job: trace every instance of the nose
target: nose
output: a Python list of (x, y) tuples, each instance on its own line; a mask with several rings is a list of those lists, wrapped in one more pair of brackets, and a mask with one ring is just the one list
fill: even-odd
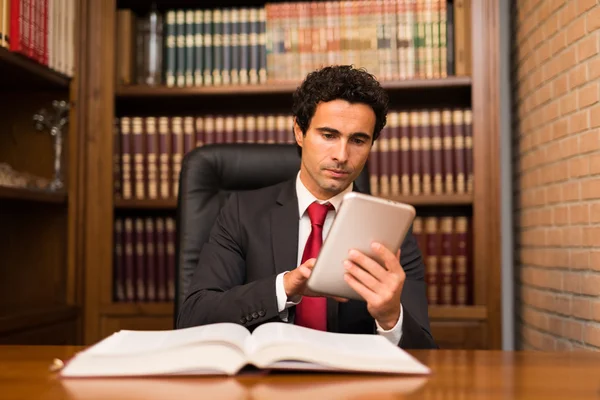
[(339, 163), (346, 163), (348, 159), (348, 145), (346, 140), (340, 140), (338, 142), (333, 155), (334, 160), (338, 162)]

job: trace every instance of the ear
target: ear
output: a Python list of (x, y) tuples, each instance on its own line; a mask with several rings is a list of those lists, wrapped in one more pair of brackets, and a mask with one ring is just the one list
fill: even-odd
[(298, 146), (302, 147), (303, 145), (303, 139), (304, 137), (301, 129), (298, 124), (296, 120), (296, 118), (294, 118), (294, 127), (293, 125), (295, 139)]

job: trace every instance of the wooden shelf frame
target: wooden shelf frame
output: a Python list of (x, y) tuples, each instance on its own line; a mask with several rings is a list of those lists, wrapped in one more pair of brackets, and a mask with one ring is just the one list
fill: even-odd
[(77, 306), (61, 305), (37, 308), (29, 310), (23, 310), (17, 309), (6, 314), (0, 313), (0, 334), (5, 334), (11, 332), (26, 330), (31, 328), (53, 324), (59, 322), (68, 321), (77, 318), (79, 312)]
[[(472, 194), (460, 194), (456, 195), (434, 195), (412, 196), (401, 196), (397, 195), (391, 196), (378, 195), (378, 197), (410, 204), (414, 206), (442, 206), (446, 205), (450, 206), (459, 205), (467, 206), (473, 204), (473, 198)], [(138, 210), (173, 210), (177, 208), (177, 199), (173, 198), (165, 199), (122, 199), (118, 198), (114, 200), (114, 205), (116, 209)]]
[(67, 193), (63, 191), (59, 192), (53, 192), (23, 188), (0, 186), (0, 202), (4, 199), (17, 200), (46, 203), (61, 204), (67, 204)]
[[(212, 96), (268, 95), (290, 94), (296, 89), (299, 83), (280, 83), (253, 85), (202, 86), (190, 87), (145, 86), (141, 85), (118, 86), (115, 93), (117, 97), (124, 98), (149, 97), (187, 97)], [(458, 88), (471, 87), (471, 78), (464, 76), (455, 76), (439, 79), (412, 79), (393, 81), (384, 81), (381, 83), (383, 87), (390, 90), (429, 89)]]
[[(140, 302), (126, 302), (105, 304), (101, 306), (101, 313), (105, 316), (116, 316), (120, 317), (127, 316), (173, 316), (174, 308), (174, 304), (171, 300), (167, 302), (150, 302), (146, 303)], [(467, 320), (471, 321), (484, 320), (487, 318), (487, 311), (485, 306), (442, 306), (436, 305), (434, 306), (429, 306), (429, 315), (431, 320)]]
[(9, 50), (5, 48), (0, 48), (0, 87), (5, 88), (5, 87), (21, 89), (35, 86), (37, 90), (41, 87), (52, 88), (61, 88), (65, 89), (70, 86), (71, 78), (21, 54)]

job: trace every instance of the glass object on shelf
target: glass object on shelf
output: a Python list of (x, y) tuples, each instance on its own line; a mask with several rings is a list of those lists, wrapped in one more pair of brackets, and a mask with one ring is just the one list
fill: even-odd
[(54, 177), (49, 186), (48, 189), (52, 191), (56, 191), (64, 189), (62, 161), (63, 131), (64, 126), (68, 123), (70, 105), (64, 101), (58, 101), (56, 100), (52, 102), (53, 111), (49, 112), (45, 109), (41, 109), (33, 118), (36, 130), (42, 131), (47, 128), (54, 139)]

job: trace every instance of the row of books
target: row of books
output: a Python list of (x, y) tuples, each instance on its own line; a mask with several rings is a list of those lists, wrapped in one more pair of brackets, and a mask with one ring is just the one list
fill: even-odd
[(67, 76), (73, 76), (74, 71), (75, 43), (75, 17), (77, 10), (77, 0), (0, 0), (0, 46), (19, 53)]
[[(295, 143), (292, 133), (292, 117), (288, 115), (206, 115), (202, 116), (168, 117), (122, 117), (115, 122), (114, 178), (116, 196), (125, 199), (142, 199), (175, 198), (178, 192), (178, 180), (183, 157), (194, 148), (215, 143)], [(456, 194), (473, 193), (472, 120), (471, 109), (417, 110), (416, 111), (391, 111), (388, 115), (388, 123), (373, 146), (368, 162), (371, 191), (373, 195), (405, 195)]]
[(163, 13), (153, 10), (147, 15), (136, 16), (130, 8), (117, 10), (116, 63), (118, 84), (166, 85), (170, 87), (297, 82), (310, 72), (324, 65), (349, 64), (364, 68), (382, 80), (442, 78), (451, 75), (470, 75), (470, 0), (453, 2), (445, 0), (370, 0), (366, 1), (325, 1), (270, 3), (261, 8), (175, 9)]
[(170, 217), (116, 217), (114, 227), (113, 296), (113, 301), (120, 302), (150, 302), (173, 301), (175, 297), (174, 283), (175, 271), (175, 220)]
[(425, 279), (427, 287), (427, 297), (429, 305), (471, 305), (473, 301), (472, 278), (472, 231), (470, 217), (464, 216), (416, 216), (413, 225), (413, 232), (423, 256), (425, 267)]
[[(179, 176), (183, 157), (194, 148), (215, 143), (295, 143), (292, 131), (292, 117), (288, 115), (206, 115), (202, 116), (121, 117), (115, 123), (114, 181), (116, 197), (126, 199), (164, 199), (177, 197)], [(388, 123), (373, 146), (368, 162), (372, 195), (405, 195), (454, 194), (473, 193), (472, 131), (471, 109), (436, 110), (392, 111), (388, 114)]]
[[(174, 300), (175, 252), (175, 220), (170, 217), (117, 217), (114, 224), (115, 242), (114, 249), (113, 300), (117, 302), (153, 302), (170, 301)], [(468, 305), (472, 304), (471, 259), (471, 233), (470, 218), (466, 216), (416, 216), (413, 226), (413, 231), (423, 256), (428, 303), (432, 305)]]

